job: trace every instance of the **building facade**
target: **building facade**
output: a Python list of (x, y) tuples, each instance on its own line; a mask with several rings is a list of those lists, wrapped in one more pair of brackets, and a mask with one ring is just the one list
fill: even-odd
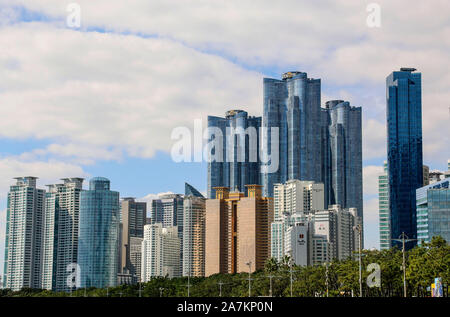
[[(274, 221), (271, 225), (271, 257), (280, 261), (284, 256), (289, 255), (290, 250), (294, 250), (289, 241), (297, 244), (297, 240), (290, 239), (291, 232), (302, 229), (302, 224), (308, 223), (304, 227), (308, 228), (309, 224), (307, 214), (312, 211), (325, 209), (324, 186), (322, 183), (318, 183), (311, 181), (290, 180), (283, 184), (274, 184)], [(303, 262), (294, 262), (302, 266)], [(299, 226), (299, 228), (290, 229), (294, 226)], [(306, 236), (303, 240), (308, 240)]]
[(50, 290), (68, 292), (75, 289), (75, 283), (66, 283), (70, 273), (69, 266), (77, 263), (79, 226), (80, 200), (83, 182), (83, 178), (65, 178), (61, 184), (48, 185), (48, 190), (46, 197), (44, 220), (43, 251), (42, 282), (42, 288)]
[[(263, 78), (263, 112), (262, 127), (268, 130), (267, 136), (261, 140), (262, 146), (272, 160), (264, 163), (268, 170), (261, 172), (261, 183), (263, 187), (263, 197), (273, 197), (273, 185), (279, 183), (284, 183), (289, 180), (294, 179), (318, 181), (322, 180), (321, 156), (321, 79), (310, 79), (305, 72), (294, 71), (283, 74), (282, 79)], [(276, 172), (269, 172), (268, 164), (274, 164), (275, 159), (279, 167)], [(271, 129), (278, 129), (278, 137), (272, 139)], [(271, 153), (274, 144), (278, 145), (278, 153)]]
[(418, 244), (429, 243), (434, 236), (440, 236), (450, 243), (450, 177), (423, 187), (416, 190), (417, 220), (417, 234)]
[(107, 178), (97, 177), (90, 180), (89, 189), (81, 192), (80, 203), (78, 262), (80, 273), (80, 287), (92, 287), (103, 288), (116, 286), (119, 269), (119, 261), (118, 257), (120, 213), (119, 198), (119, 193), (115, 191), (110, 191), (110, 182)]
[[(404, 233), (411, 239), (417, 238), (416, 206), (415, 201), (416, 190), (422, 186), (423, 182), (422, 124), (422, 97), (421, 74), (416, 72), (414, 68), (401, 68), (400, 71), (395, 71), (388, 76), (386, 80), (387, 104), (387, 142), (388, 164), (389, 194), (391, 232), (391, 242), (393, 246), (401, 242), (392, 241)], [(407, 248), (413, 247), (416, 243), (412, 241), (407, 244)]]
[(326, 101), (326, 108), (322, 110), (322, 123), (324, 127), (322, 134), (322, 177), (321, 181), (325, 184), (325, 190), (326, 208), (331, 205), (339, 204), (343, 208), (356, 208), (361, 219), (363, 218), (362, 165), (362, 111), (361, 107), (352, 107), (348, 101), (338, 100)]
[(120, 272), (124, 272), (124, 270), (128, 272), (132, 275), (135, 282), (139, 281), (141, 275), (139, 271), (140, 265), (141, 247), (143, 236), (144, 226), (146, 222), (147, 206), (146, 202), (138, 202), (133, 198), (123, 198), (121, 205), (121, 244), (121, 264), (119, 268)]
[(256, 117), (248, 116), (247, 112), (240, 110), (232, 110), (227, 112), (224, 118), (212, 116), (208, 116), (208, 125), (209, 137), (208, 141), (211, 146), (208, 165), (207, 188), (207, 197), (211, 199), (215, 198), (215, 187), (229, 187), (240, 191), (246, 193), (247, 189), (245, 186), (251, 184), (260, 184), (259, 142), (259, 129), (261, 126), (261, 117)]
[(154, 277), (161, 276), (170, 278), (179, 277), (181, 276), (180, 265), (180, 257), (181, 241), (178, 236), (178, 231), (177, 227), (163, 227), (161, 223), (157, 223), (144, 226), (144, 238), (142, 243), (141, 266), (141, 281), (146, 282), (150, 280)]
[(248, 196), (238, 191), (231, 192), (225, 187), (215, 187), (216, 199), (207, 199), (206, 204), (206, 229), (205, 272), (206, 277), (218, 273), (226, 273), (230, 274), (253, 271), (263, 269), (266, 261), (270, 256), (270, 224), (273, 220), (273, 199), (262, 196), (262, 185), (247, 185)]
[(387, 169), (387, 163), (385, 160), (384, 165), (384, 173), (378, 176), (378, 186), (379, 208), (379, 232), (380, 246), (380, 250), (386, 250), (390, 249), (391, 245), (390, 217), (389, 206), (389, 189)]
[(206, 199), (200, 197), (190, 196), (185, 196), (184, 205), (183, 243), (182, 245), (183, 253), (183, 259), (182, 263), (183, 267), (182, 276), (192, 276), (201, 277), (205, 276), (205, 235)]
[(5, 238), (4, 275), (3, 283), (4, 287), (16, 291), (22, 288), (41, 288), (42, 248), (45, 190), (35, 188), (37, 177), (16, 177), (16, 184), (11, 186), (7, 199), (6, 231)]

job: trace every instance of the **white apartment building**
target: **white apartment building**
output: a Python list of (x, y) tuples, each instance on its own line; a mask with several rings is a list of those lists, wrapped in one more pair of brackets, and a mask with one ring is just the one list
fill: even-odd
[(161, 223), (154, 223), (156, 224), (144, 225), (144, 239), (142, 243), (141, 264), (141, 282), (148, 282), (152, 277), (161, 276), (166, 276), (172, 278), (181, 276), (180, 267), (180, 256), (181, 242), (178, 236), (178, 229), (176, 226), (164, 228)]
[(11, 186), (8, 195), (8, 201), (6, 225), (4, 271), (4, 287), (16, 291), (24, 287), (31, 288), (41, 288), (42, 245), (43, 219), (45, 195), (45, 190), (35, 188), (37, 177), (18, 177), (16, 184)]

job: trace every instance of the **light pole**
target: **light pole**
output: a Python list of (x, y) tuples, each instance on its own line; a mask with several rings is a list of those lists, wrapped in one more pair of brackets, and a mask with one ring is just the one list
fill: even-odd
[(406, 276), (406, 256), (405, 243), (408, 242), (415, 241), (418, 239), (409, 239), (405, 232), (401, 232), (403, 233), (399, 236), (399, 239), (391, 239), (394, 241), (401, 241), (402, 243), (402, 261), (403, 279), (404, 293), (404, 297), (407, 297), (407, 293)]
[(272, 282), (273, 278), (278, 278), (278, 276), (275, 276), (271, 274), (266, 276), (268, 277), (266, 278), (269, 278), (270, 284), (269, 293), (269, 297), (273, 297), (273, 284)]
[(224, 283), (220, 281), (218, 282), (219, 288), (219, 297), (222, 297), (222, 287), (224, 284)]
[(164, 288), (160, 287), (159, 289), (160, 293), (160, 297), (162, 297), (162, 295)]
[(251, 270), (252, 262), (250, 261), (245, 264), (249, 266), (249, 278), (248, 276), (249, 284), (249, 290), (248, 288), (249, 295), (247, 296), (251, 297)]
[(362, 270), (362, 228), (360, 224), (357, 224), (357, 225), (353, 227), (353, 230), (358, 232), (358, 240), (359, 248), (358, 246), (359, 252), (359, 280), (360, 292), (360, 296), (358, 297), (363, 297)]
[(326, 270), (325, 274), (326, 272), (326, 297), (329, 297), (329, 282), (328, 267), (328, 262), (325, 262)]

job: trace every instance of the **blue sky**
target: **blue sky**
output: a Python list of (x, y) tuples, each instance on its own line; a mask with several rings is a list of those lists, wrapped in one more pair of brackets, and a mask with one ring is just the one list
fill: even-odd
[(385, 159), (385, 78), (391, 72), (405, 66), (416, 67), (423, 75), (423, 116), (424, 162), (434, 169), (444, 169), (450, 156), (449, 141), (449, 123), (450, 76), (448, 72), (450, 44), (449, 2), (437, 0), (432, 7), (420, 1), (379, 1), (381, 26), (372, 28), (367, 25), (367, 1), (308, 1), (288, 0), (277, 2), (261, 0), (256, 7), (254, 1), (160, 0), (150, 1), (130, 0), (125, 3), (102, 0), (92, 1), (80, 0), (81, 28), (70, 28), (66, 23), (68, 1), (0, 0), (0, 96), (0, 262), (3, 258), (6, 194), (14, 176), (32, 175), (40, 177), (39, 186), (57, 182), (62, 177), (108, 177), (121, 195), (142, 198), (169, 191), (183, 193), (185, 181), (202, 191), (206, 191), (206, 163), (174, 163), (170, 157), (172, 129), (183, 126), (192, 128), (195, 119), (206, 119), (206, 115), (222, 115), (231, 108), (245, 109), (252, 115), (262, 115), (262, 77), (279, 78), (284, 71), (297, 70), (307, 72), (310, 78), (322, 78), (322, 104), (331, 99), (343, 99), (363, 108), (364, 205), (366, 247), (378, 247), (377, 177)]

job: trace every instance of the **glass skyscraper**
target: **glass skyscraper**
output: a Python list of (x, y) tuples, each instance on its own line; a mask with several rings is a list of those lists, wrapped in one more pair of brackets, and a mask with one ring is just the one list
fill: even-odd
[(325, 193), (326, 207), (332, 205), (339, 205), (343, 208), (357, 208), (357, 214), (362, 222), (363, 216), (362, 165), (362, 128), (361, 107), (352, 107), (348, 101), (338, 100), (326, 101), (326, 108), (322, 110), (322, 156), (320, 161), (322, 164), (322, 181), (325, 185)]
[[(400, 71), (395, 71), (388, 76), (386, 80), (387, 104), (387, 143), (388, 163), (389, 195), (391, 226), (391, 239), (398, 239), (403, 232), (411, 239), (417, 238), (416, 204), (416, 190), (423, 185), (422, 127), (421, 73), (416, 73), (414, 68), (401, 68)], [(414, 246), (416, 242), (410, 242), (406, 245), (409, 249)], [(393, 246), (401, 242), (392, 241)]]
[(424, 242), (430, 242), (433, 236), (440, 236), (450, 243), (450, 178), (447, 178), (436, 183), (417, 189), (416, 194), (417, 216), (417, 235), (418, 243), (421, 244)]
[[(208, 163), (207, 197), (211, 199), (215, 199), (215, 191), (214, 187), (226, 187), (246, 193), (247, 189), (244, 185), (260, 184), (259, 145), (259, 129), (261, 126), (261, 117), (256, 117), (248, 116), (247, 112), (240, 110), (232, 110), (227, 112), (225, 118), (212, 116), (208, 116), (208, 128), (211, 132), (215, 129), (221, 131), (222, 136), (222, 140), (216, 139), (218, 147), (215, 147), (212, 154), (222, 159), (214, 160)], [(208, 141), (210, 143), (219, 136), (211, 134)], [(234, 128), (235, 134), (230, 130)], [(252, 131), (257, 133), (252, 135)]]
[[(313, 181), (321, 181), (322, 177), (321, 172), (321, 83), (320, 79), (309, 79), (306, 73), (294, 71), (283, 74), (282, 79), (263, 78), (263, 115), (262, 126), (269, 131), (266, 137), (261, 141), (263, 147), (273, 159), (279, 159), (279, 170), (273, 173), (266, 172), (262, 173), (263, 196), (273, 197), (273, 185), (277, 183), (284, 183), (289, 180), (295, 179)], [(279, 128), (279, 140), (273, 140), (270, 132), (272, 128)], [(269, 153), (273, 142), (279, 143), (279, 153)]]
[(119, 198), (119, 193), (115, 191), (110, 191), (110, 182), (107, 178), (97, 177), (90, 180), (90, 189), (86, 191), (81, 191), (80, 205), (78, 260), (81, 278), (80, 287), (92, 287), (103, 288), (117, 285), (119, 236), (120, 211)]

